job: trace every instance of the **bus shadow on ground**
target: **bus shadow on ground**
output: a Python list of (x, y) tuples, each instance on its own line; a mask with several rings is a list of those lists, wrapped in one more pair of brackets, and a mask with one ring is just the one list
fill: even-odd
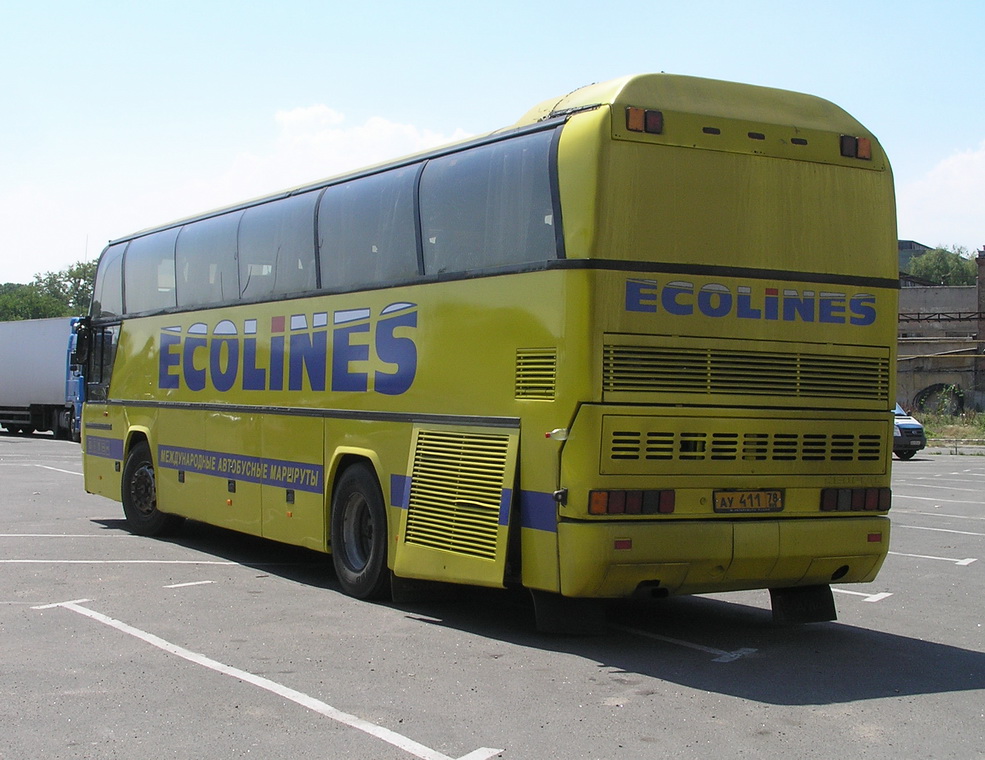
[(607, 632), (596, 636), (553, 636), (533, 631), (533, 607), (518, 593), (478, 589), (468, 591), (468, 602), (458, 605), (421, 605), (408, 613), (416, 619), (526, 646), (562, 652), (592, 660), (615, 675), (643, 675), (691, 688), (777, 705), (800, 706), (842, 704), (865, 700), (985, 690), (985, 653), (834, 622), (791, 626), (776, 626), (769, 610), (737, 603), (701, 597), (679, 597), (647, 603), (617, 602), (609, 605)]
[[(519, 646), (570, 654), (596, 663), (611, 674), (645, 676), (697, 689), (769, 704), (794, 706), (842, 704), (864, 700), (985, 690), (985, 653), (835, 622), (790, 626), (776, 626), (768, 609), (706, 597), (676, 597), (642, 603), (615, 602), (608, 605), (606, 632), (592, 636), (563, 636), (536, 632), (532, 600), (525, 590), (453, 587), (437, 601), (383, 603), (413, 620)], [(151, 540), (177, 545), (331, 593), (341, 593), (328, 555), (188, 520), (173, 536)], [(93, 520), (107, 530), (125, 530), (125, 520)]]
[[(186, 520), (170, 535), (145, 539), (149, 541), (171, 544), (196, 551), (309, 586), (340, 591), (333, 569), (331, 556), (323, 553), (254, 536), (191, 520)], [(125, 519), (95, 519), (91, 521), (107, 530), (128, 532)]]

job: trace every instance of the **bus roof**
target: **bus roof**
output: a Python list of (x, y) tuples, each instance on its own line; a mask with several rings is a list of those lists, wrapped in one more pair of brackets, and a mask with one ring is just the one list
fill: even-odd
[(657, 108), (692, 114), (725, 117), (753, 122), (789, 125), (803, 128), (870, 136), (866, 129), (847, 112), (825, 99), (801, 93), (753, 85), (671, 74), (645, 74), (629, 76), (580, 88), (564, 96), (544, 101), (526, 113), (514, 126), (518, 127), (538, 122), (570, 112), (605, 104)]
[(804, 129), (814, 129), (872, 137), (862, 125), (841, 108), (822, 98), (780, 89), (687, 76), (660, 73), (633, 75), (583, 87), (561, 97), (544, 101), (526, 113), (513, 125), (427, 150), (307, 183), (140, 230), (109, 241), (106, 247), (190, 222), (258, 205), (351, 179), (408, 164), (491, 140), (502, 139), (510, 133), (579, 111), (592, 109), (604, 105), (658, 108), (684, 113), (722, 117), (766, 124), (790, 125)]

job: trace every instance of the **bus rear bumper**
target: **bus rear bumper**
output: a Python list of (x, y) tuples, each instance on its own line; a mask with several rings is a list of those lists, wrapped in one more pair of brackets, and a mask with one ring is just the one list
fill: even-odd
[(558, 527), (561, 593), (566, 596), (608, 598), (629, 597), (644, 587), (668, 594), (682, 594), (872, 581), (876, 576), (888, 551), (890, 526), (888, 518), (877, 516), (839, 518), (789, 518), (778, 520), (699, 520), (651, 522), (562, 522)]

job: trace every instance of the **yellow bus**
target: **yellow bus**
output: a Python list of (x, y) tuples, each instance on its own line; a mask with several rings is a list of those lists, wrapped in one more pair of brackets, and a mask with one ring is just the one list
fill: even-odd
[(876, 138), (843, 110), (820, 98), (762, 87), (662, 74), (634, 76), (583, 88), (535, 107), (514, 125), (486, 136), (119, 238), (100, 255), (88, 331), (89, 385), (84, 417), (85, 488), (121, 502), (130, 530), (156, 536), (188, 518), (332, 554), (340, 587), (355, 598), (379, 598), (428, 581), (530, 589), (541, 629), (573, 626), (602, 599), (770, 589), (775, 618), (792, 622), (835, 619), (830, 583), (872, 582), (888, 553), (897, 280), (894, 196), (890, 167)]

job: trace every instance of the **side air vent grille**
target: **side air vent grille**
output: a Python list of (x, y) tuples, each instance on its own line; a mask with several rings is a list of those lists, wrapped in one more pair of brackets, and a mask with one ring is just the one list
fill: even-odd
[(888, 355), (855, 356), (820, 353), (721, 348), (695, 341), (693, 346), (662, 346), (605, 344), (603, 360), (603, 388), (606, 394), (627, 394), (646, 397), (656, 394), (672, 394), (676, 396), (721, 395), (796, 400), (850, 400), (854, 405), (888, 410), (891, 381)]
[(557, 351), (555, 347), (546, 349), (518, 349), (516, 357), (515, 390), (515, 399), (528, 399), (551, 400), (555, 398), (557, 363)]
[(506, 470), (509, 436), (421, 430), (417, 435), (413, 461), (405, 542), (491, 560), (496, 558), (497, 538), (505, 496), (503, 485)]

